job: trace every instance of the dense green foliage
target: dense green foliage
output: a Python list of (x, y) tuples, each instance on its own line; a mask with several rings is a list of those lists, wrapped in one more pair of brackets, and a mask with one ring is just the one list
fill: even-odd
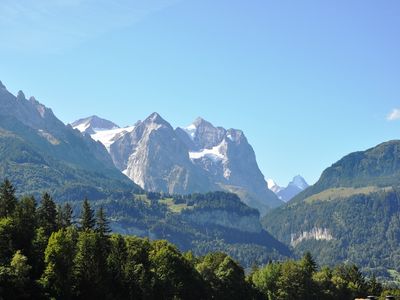
[(351, 264), (343, 265), (338, 265), (333, 268), (324, 267), (319, 270), (311, 255), (307, 252), (300, 260), (296, 261), (290, 260), (283, 262), (270, 263), (262, 268), (253, 270), (249, 277), (254, 287), (262, 293), (265, 299), (274, 300), (297, 299), (322, 299), (327, 300), (363, 298), (369, 295), (379, 296), (388, 295), (389, 291), (382, 292), (384, 287), (373, 277), (370, 279), (366, 279), (356, 266)]
[[(83, 202), (82, 213), (78, 226), (70, 226), (70, 209), (66, 206), (57, 208), (49, 194), (44, 194), (38, 208), (33, 197), (20, 199), (7, 216), (0, 217), (0, 299), (141, 299), (212, 299), (217, 297), (221, 299), (235, 299), (255, 292), (251, 286), (245, 279), (244, 271), (241, 266), (225, 254), (214, 254), (220, 259), (215, 262), (212, 256), (196, 257), (189, 253), (184, 255), (174, 246), (167, 241), (159, 240), (151, 241), (145, 238), (139, 238), (131, 236), (109, 235), (108, 222), (102, 208), (98, 210), (95, 219), (94, 212), (87, 200)], [(234, 291), (242, 293), (235, 296)], [(8, 194), (0, 193), (0, 197)]]
[[(102, 208), (97, 211), (96, 219), (88, 201), (83, 201), (82, 214), (78, 226), (70, 226), (70, 208), (66, 206), (57, 208), (50, 195), (44, 194), (37, 208), (33, 197), (26, 197), (19, 200), (9, 214), (0, 218), (0, 299), (300, 299), (347, 299), (368, 294), (381, 294), (382, 286), (373, 278), (367, 281), (356, 266), (339, 266), (333, 269), (325, 268), (319, 270), (310, 254), (306, 254), (300, 261), (272, 262), (260, 269), (256, 268), (246, 277), (243, 268), (229, 256), (221, 252), (213, 252), (203, 256), (195, 256), (190, 252), (182, 253), (172, 244), (164, 240), (154, 240), (108, 233), (108, 222)], [(395, 293), (398, 291), (384, 291), (384, 294)]]

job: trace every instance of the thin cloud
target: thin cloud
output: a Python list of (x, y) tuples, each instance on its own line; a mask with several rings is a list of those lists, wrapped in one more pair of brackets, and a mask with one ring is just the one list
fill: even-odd
[(116, 0), (112, 1), (106, 0), (29, 0), (25, 1), (4, 0), (0, 2), (0, 33), (3, 49), (23, 51), (27, 52), (58, 53), (77, 46), (83, 42), (109, 32), (133, 25), (155, 12), (168, 7), (182, 0)]
[(389, 121), (395, 121), (400, 119), (400, 109), (396, 108), (394, 109), (388, 114), (386, 119)]

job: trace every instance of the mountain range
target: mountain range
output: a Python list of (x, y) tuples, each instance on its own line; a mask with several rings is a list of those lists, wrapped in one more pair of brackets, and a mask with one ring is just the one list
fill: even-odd
[(272, 208), (279, 206), (283, 203), (265, 184), (264, 177), (257, 164), (255, 153), (241, 130), (216, 127), (202, 118), (197, 118), (190, 126), (183, 128), (174, 128), (157, 113), (153, 113), (143, 121), (138, 121), (134, 125), (123, 128), (118, 127), (113, 122), (94, 116), (74, 121), (71, 126), (104, 145), (110, 154), (115, 166), (141, 187), (147, 191), (161, 192), (171, 194), (183, 194), (221, 190), (236, 193), (246, 204), (257, 209), (263, 214)]
[(267, 182), (268, 188), (275, 193), (278, 197), (280, 199), (285, 202), (287, 202), (304, 190), (310, 186), (308, 184), (302, 176), (298, 175), (292, 179), (287, 186), (288, 187), (282, 187), (276, 184), (276, 182), (272, 179), (268, 179)]
[[(98, 209), (102, 207), (109, 217), (110, 226), (114, 232), (158, 239), (166, 239), (176, 244), (184, 251), (191, 250), (200, 256), (212, 251), (223, 251), (230, 254), (249, 268), (253, 263), (262, 264), (271, 259), (282, 259), (291, 255), (289, 248), (277, 240), (261, 227), (259, 210), (247, 206), (236, 194), (221, 192), (199, 194), (169, 195), (191, 187), (196, 191), (207, 191), (207, 187), (217, 186), (207, 172), (194, 164), (190, 157), (189, 148), (177, 135), (176, 131), (157, 114), (153, 114), (144, 121), (127, 128), (120, 128), (113, 123), (95, 117), (80, 121), (84, 134), (69, 125), (64, 125), (51, 110), (32, 97), (27, 99), (21, 90), (15, 97), (0, 82), (0, 180), (8, 178), (16, 188), (17, 196), (32, 195), (39, 200), (44, 192), (49, 192), (58, 204), (69, 203), (73, 206), (75, 221), (79, 220), (82, 199), (88, 198), (93, 208)], [(146, 185), (151, 191), (145, 191), (120, 171), (128, 169), (125, 174), (133, 174), (133, 169), (146, 174), (135, 177), (146, 179)], [(236, 141), (239, 145), (247, 141), (243, 137), (237, 137)], [(250, 145), (242, 144), (245, 150), (252, 151)], [(233, 164), (231, 169), (239, 168), (240, 164)], [(144, 165), (135, 166), (135, 159)], [(120, 162), (119, 169), (115, 166), (115, 162)], [(157, 192), (155, 187), (165, 187)], [(276, 196), (270, 192), (276, 201)], [(104, 144), (97, 141), (101, 139)]]

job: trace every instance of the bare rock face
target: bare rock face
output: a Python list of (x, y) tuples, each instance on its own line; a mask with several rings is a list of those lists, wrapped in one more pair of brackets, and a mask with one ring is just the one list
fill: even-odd
[[(153, 113), (146, 120), (137, 122), (134, 126), (123, 128), (104, 130), (96, 130), (91, 136), (105, 145), (116, 167), (142, 188), (149, 191), (185, 194), (189, 193), (214, 191), (219, 190), (233, 192), (239, 195), (244, 202), (250, 206), (256, 208), (263, 214), (270, 208), (278, 206), (282, 203), (274, 193), (269, 190), (265, 184), (264, 177), (257, 165), (255, 154), (242, 131), (233, 129), (227, 130), (221, 127), (216, 127), (201, 118), (197, 118), (194, 123), (185, 128), (174, 128), (157, 113)], [(89, 121), (84, 127), (93, 128)]]
[(189, 154), (190, 158), (195, 165), (204, 170), (221, 189), (232, 192), (237, 193), (245, 203), (252, 207), (257, 208), (263, 215), (269, 208), (278, 206), (282, 204), (275, 194), (266, 187), (264, 177), (260, 170), (256, 161), (256, 157), (253, 149), (244, 134), (241, 130), (231, 129), (227, 130), (221, 127), (215, 127), (210, 123), (198, 117), (193, 124), (184, 129), (184, 130), (194, 143)]
[(157, 113), (153, 113), (144, 122), (138, 122), (132, 132), (126, 134), (111, 145), (110, 150), (111, 155), (116, 165), (130, 178), (136, 183), (146, 190), (172, 193), (206, 192), (215, 188), (204, 173), (193, 165), (189, 157), (189, 152), (187, 147), (177, 136), (170, 124), (163, 119)]

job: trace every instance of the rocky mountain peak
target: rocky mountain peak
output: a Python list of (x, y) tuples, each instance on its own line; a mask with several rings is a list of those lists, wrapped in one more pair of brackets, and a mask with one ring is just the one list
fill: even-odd
[(111, 130), (114, 129), (120, 128), (118, 125), (108, 120), (99, 117), (95, 115), (92, 115), (92, 116), (85, 118), (80, 119), (72, 123), (71, 125), (74, 129), (78, 129), (80, 131), (84, 133), (93, 134), (97, 131)]
[(37, 104), (38, 102), (34, 96), (32, 96), (29, 98), (29, 102), (31, 102), (33, 104)]
[(193, 122), (192, 125), (196, 126), (197, 128), (200, 127), (215, 127), (212, 124), (201, 117), (197, 117)]
[(6, 89), (6, 88), (0, 79), (0, 89)]
[(246, 143), (247, 143), (247, 140), (242, 130), (232, 129), (228, 129), (226, 133), (226, 138), (227, 138), (231, 141), (236, 143), (240, 143), (242, 141)]
[(267, 182), (268, 188), (272, 191), (282, 200), (286, 202), (287, 202), (304, 190), (310, 186), (308, 184), (302, 176), (298, 175), (292, 179), (287, 186), (288, 187), (281, 187), (275, 183), (275, 181), (271, 179), (268, 179)]
[(149, 123), (149, 122), (158, 124), (162, 124), (167, 123), (157, 112), (154, 112), (148, 116), (145, 120), (144, 123)]
[(303, 190), (307, 188), (309, 186), (308, 184), (302, 176), (298, 175), (296, 176), (295, 176), (289, 184), (289, 185), (293, 185)]
[(26, 100), (26, 98), (24, 92), (21, 90), (19, 90), (17, 95), (17, 99), (18, 101), (22, 101)]

